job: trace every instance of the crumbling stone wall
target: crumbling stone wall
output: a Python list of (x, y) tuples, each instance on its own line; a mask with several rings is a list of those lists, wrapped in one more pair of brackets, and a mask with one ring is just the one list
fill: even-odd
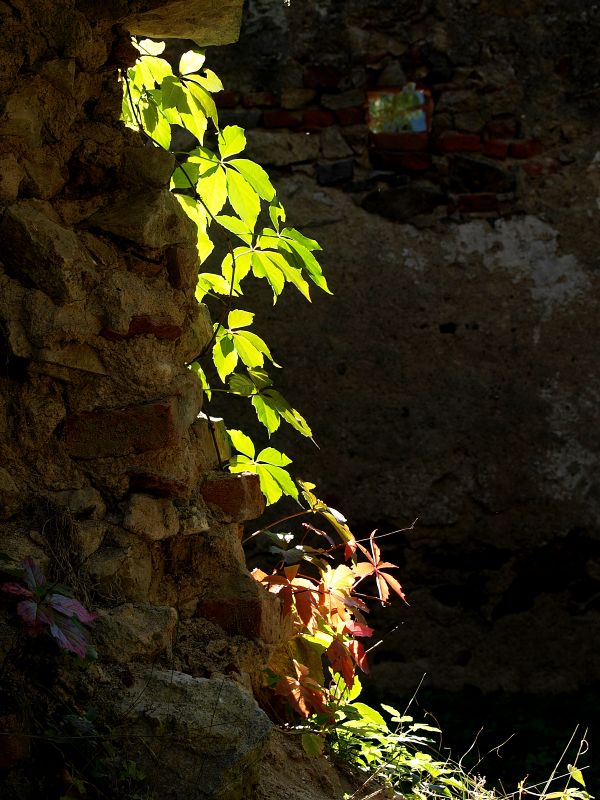
[[(16, 561), (31, 554), (50, 577), (69, 583), (99, 612), (94, 638), (101, 660), (87, 672), (88, 698), (97, 691), (127, 719), (135, 736), (153, 736), (162, 730), (161, 761), (154, 764), (143, 746), (135, 756), (146, 764), (147, 777), (160, 797), (238, 797), (252, 785), (250, 773), (267, 740), (270, 725), (247, 691), (281, 635), (279, 601), (256, 584), (246, 569), (240, 541), (242, 522), (260, 515), (264, 504), (255, 475), (228, 476), (218, 469), (229, 453), (222, 423), (202, 416), (202, 388), (186, 367), (209, 341), (213, 329), (206, 308), (194, 300), (197, 265), (194, 228), (168, 190), (174, 159), (119, 123), (122, 88), (117, 73), (135, 58), (127, 33), (193, 37), (210, 44), (233, 40), (239, 28), (240, 2), (57, 2), (0, 2), (0, 535), (0, 551)], [(0, 724), (5, 737), (16, 724), (21, 732), (38, 734), (21, 701), (32, 687), (16, 690), (4, 680), (0, 696)], [(0, 618), (0, 661), (18, 673), (27, 661), (15, 665), (15, 621), (5, 605)], [(29, 749), (18, 749), (0, 760), (2, 769), (20, 765)], [(59, 678), (72, 685), (62, 664)]]
[[(418, 517), (417, 529), (396, 539), (386, 555), (401, 566), (411, 605), (381, 616), (382, 630), (401, 625), (375, 652), (375, 682), (384, 693), (410, 693), (426, 671), (428, 685), (455, 691), (469, 684), (481, 689), (552, 693), (596, 685), (599, 666), (600, 532), (598, 526), (598, 262), (598, 8), (585, 2), (477, 0), (345, 0), (294, 0), (288, 5), (249, 1), (239, 44), (208, 54), (229, 91), (221, 98), (222, 118), (251, 128), (248, 137), (256, 159), (269, 165), (291, 218), (323, 244), (325, 267), (335, 298), (316, 298), (312, 308), (285, 296), (273, 312), (265, 296), (261, 308), (266, 331), (277, 321), (276, 354), (293, 367), (280, 375), (281, 388), (311, 421), (321, 451), (310, 451), (291, 437), (280, 444), (360, 530), (403, 528)], [(367, 127), (367, 92), (412, 81), (429, 91), (433, 105), (430, 130), (377, 141)]]

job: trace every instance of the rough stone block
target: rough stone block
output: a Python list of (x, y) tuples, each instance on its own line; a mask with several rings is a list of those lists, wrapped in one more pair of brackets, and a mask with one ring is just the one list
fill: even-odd
[(128, 15), (120, 20), (125, 29), (135, 34), (160, 39), (168, 38), (185, 39), (192, 39), (202, 47), (227, 44), (237, 41), (240, 29), (243, 0), (154, 0), (144, 4), (144, 10)]
[(123, 519), (123, 527), (138, 535), (151, 541), (157, 541), (175, 536), (179, 530), (179, 520), (177, 512), (170, 500), (155, 498), (145, 494), (134, 494), (130, 500)]
[(8, 207), (0, 226), (0, 234), (3, 244), (3, 260), (9, 272), (24, 275), (38, 288), (60, 303), (84, 299), (84, 283), (95, 281), (94, 262), (73, 231), (63, 227), (47, 215), (45, 204), (32, 201), (21, 201)]
[(419, 214), (430, 213), (439, 205), (446, 202), (446, 195), (432, 188), (427, 188), (410, 185), (372, 192), (362, 200), (362, 207), (369, 212), (378, 214), (388, 219), (402, 222), (407, 221)]
[(22, 184), (22, 195), (44, 199), (48, 199), (59, 193), (65, 185), (67, 178), (67, 172), (57, 155), (48, 147), (28, 150), (22, 162), (27, 175)]
[(451, 192), (468, 194), (484, 192), (501, 193), (508, 193), (515, 190), (516, 180), (514, 173), (491, 161), (485, 159), (463, 155), (458, 155), (450, 157), (448, 171), (448, 184)]
[(0, 466), (0, 519), (5, 520), (16, 514), (20, 507), (22, 502), (22, 494), (11, 474), (5, 469)]
[(133, 467), (128, 469), (130, 490), (137, 493), (138, 492), (146, 493), (156, 497), (176, 498), (184, 500), (188, 499), (191, 491), (191, 487), (189, 481), (181, 480), (174, 475)]
[(106, 513), (106, 507), (101, 495), (97, 490), (90, 486), (81, 489), (69, 490), (55, 493), (52, 498), (58, 505), (66, 507), (76, 518), (103, 519)]
[(142, 246), (157, 250), (164, 249), (171, 245), (191, 243), (196, 239), (196, 227), (183, 212), (177, 200), (168, 190), (157, 192), (147, 192), (130, 196), (108, 206), (91, 216), (88, 221), (89, 226), (117, 236)]
[(361, 125), (365, 122), (365, 109), (362, 107), (339, 109), (335, 111), (335, 116), (339, 124), (342, 126)]
[(0, 750), (0, 769), (6, 770), (10, 769), (22, 761), (29, 757), (30, 739), (22, 721), (17, 714), (5, 714), (0, 717), (0, 739), (2, 743)]
[(150, 187), (161, 189), (169, 186), (170, 179), (176, 164), (175, 157), (170, 153), (157, 147), (125, 147), (123, 151), (123, 159), (121, 173), (123, 179), (131, 186), (138, 186), (145, 191)]
[(326, 127), (321, 133), (321, 148), (323, 156), (327, 159), (343, 159), (353, 155), (353, 151), (348, 144), (345, 139), (341, 134), (339, 128), (335, 127)]
[(0, 204), (12, 202), (17, 199), (21, 183), (25, 175), (25, 171), (12, 153), (0, 154)]
[(460, 213), (494, 213), (498, 211), (498, 199), (496, 195), (491, 193), (481, 193), (477, 194), (469, 194), (459, 195), (456, 199), (457, 208)]
[(87, 559), (101, 547), (108, 526), (103, 522), (96, 520), (83, 520), (76, 523), (75, 530), (75, 535), (83, 558)]
[[(122, 699), (122, 711), (127, 730), (131, 737), (125, 746), (128, 758), (132, 758), (143, 770), (149, 783), (159, 797), (170, 797), (174, 786), (184, 786), (187, 800), (233, 800), (254, 795), (253, 787), (260, 769), (272, 726), (267, 716), (258, 706), (251, 693), (224, 677), (198, 678), (172, 670), (162, 671), (156, 668), (134, 669), (135, 681)], [(161, 757), (159, 763), (143, 742), (156, 741), (158, 736), (161, 743)]]
[(406, 153), (382, 150), (380, 151), (371, 151), (371, 159), (373, 164), (382, 169), (390, 169), (409, 172), (422, 172), (428, 169), (431, 165), (431, 156), (425, 152), (408, 152)]
[(314, 161), (318, 158), (320, 144), (319, 137), (308, 134), (283, 131), (250, 130), (246, 132), (248, 146), (247, 149), (248, 157), (264, 165), (283, 166), (308, 161)]
[(335, 111), (342, 109), (351, 108), (360, 106), (366, 102), (366, 92), (362, 89), (352, 89), (352, 90), (337, 94), (326, 94), (322, 95), (321, 102), (324, 108)]
[(316, 166), (317, 174), (317, 182), (321, 185), (327, 186), (341, 183), (352, 180), (354, 173), (354, 158), (350, 158), (332, 162), (324, 161), (319, 161)]
[(201, 454), (200, 461), (201, 467), (205, 472), (219, 468), (231, 458), (231, 446), (224, 421), (220, 418), (208, 417), (201, 413), (192, 426), (191, 431), (196, 443), (196, 448)]
[(40, 348), (34, 355), (35, 361), (58, 365), (79, 371), (103, 376), (108, 373), (98, 353), (88, 344), (76, 342), (68, 342), (66, 343), (54, 343), (50, 346)]
[(186, 291), (195, 289), (199, 267), (198, 258), (198, 253), (196, 247), (192, 245), (173, 245), (167, 249), (166, 254), (168, 276), (170, 284), (176, 289)]
[(88, 571), (98, 592), (109, 599), (119, 598), (123, 600), (135, 602), (146, 602), (151, 584), (153, 569), (151, 553), (147, 543), (138, 536), (131, 533), (122, 532), (112, 537), (116, 540), (112, 546), (103, 546), (90, 556), (87, 562)]
[(207, 504), (220, 510), (228, 520), (240, 522), (255, 519), (261, 515), (265, 508), (265, 499), (260, 489), (260, 482), (257, 474), (253, 473), (227, 474), (214, 473), (205, 481), (200, 490), (202, 496)]
[(241, 635), (250, 639), (258, 639), (268, 644), (274, 644), (285, 640), (291, 633), (291, 618), (286, 619), (282, 618), (281, 602), (278, 596), (269, 592), (248, 576), (248, 582), (239, 581), (234, 591), (222, 591), (213, 598), (199, 600), (197, 614), (219, 625), (223, 630), (231, 635)]
[(335, 89), (339, 85), (342, 76), (339, 70), (334, 65), (308, 65), (304, 71), (303, 82), (305, 87), (313, 89)]
[(281, 95), (281, 107), (288, 110), (296, 110), (301, 108), (311, 102), (315, 97), (316, 93), (314, 89), (306, 88), (287, 88), (282, 90)]
[(175, 608), (127, 603), (106, 611), (101, 611), (94, 627), (94, 639), (102, 656), (103, 661), (121, 663), (143, 660), (152, 662), (160, 655), (171, 656), (178, 618)]
[(252, 108), (256, 107), (267, 108), (275, 108), (278, 104), (278, 98), (274, 93), (266, 91), (256, 92), (245, 94), (242, 98), (242, 104), (244, 108)]

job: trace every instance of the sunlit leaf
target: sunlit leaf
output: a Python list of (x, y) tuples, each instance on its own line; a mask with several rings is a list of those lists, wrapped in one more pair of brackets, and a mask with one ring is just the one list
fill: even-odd
[(260, 200), (258, 195), (246, 180), (235, 170), (230, 168), (226, 170), (227, 190), (228, 199), (238, 216), (253, 230), (260, 210)]
[(178, 71), (180, 75), (185, 75), (198, 72), (202, 67), (205, 61), (205, 56), (203, 53), (191, 50), (184, 53), (180, 58)]
[(235, 449), (239, 452), (247, 456), (251, 459), (254, 459), (255, 455), (255, 447), (250, 437), (238, 430), (232, 429), (228, 429), (228, 434)]
[(137, 44), (139, 50), (146, 54), (154, 56), (160, 55), (165, 50), (166, 44), (162, 41), (156, 41), (147, 38), (138, 41)]
[(219, 132), (218, 141), (219, 151), (222, 159), (243, 151), (246, 145), (246, 139), (244, 131), (241, 127), (234, 125), (230, 125), (225, 127)]
[(261, 198), (267, 201), (271, 201), (275, 195), (275, 190), (266, 171), (260, 166), (252, 161), (247, 159), (232, 159), (227, 163), (237, 169), (245, 179)]

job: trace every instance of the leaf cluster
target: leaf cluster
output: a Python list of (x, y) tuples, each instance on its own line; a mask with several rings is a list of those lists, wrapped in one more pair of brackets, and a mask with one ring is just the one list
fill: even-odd
[[(304, 437), (312, 438), (312, 432), (305, 418), (281, 394), (265, 367), (279, 368), (266, 342), (251, 329), (255, 314), (233, 306), (244, 293), (243, 285), (248, 277), (265, 281), (272, 291), (274, 304), (288, 284), (294, 287), (310, 302), (311, 285), (330, 294), (330, 290), (315, 253), (321, 249), (316, 241), (285, 225), (286, 213), (264, 168), (242, 155), (247, 145), (244, 130), (235, 124), (221, 127), (212, 94), (224, 88), (215, 73), (206, 67), (204, 53), (190, 50), (181, 56), (176, 73), (162, 56), (166, 45), (147, 39), (135, 43), (141, 56), (125, 76), (122, 117), (126, 124), (144, 133), (155, 145), (171, 151), (174, 128), (183, 128), (193, 136), (197, 144), (190, 151), (175, 153), (177, 160), (170, 186), (186, 214), (196, 224), (199, 271), (196, 294), (199, 303), (210, 299), (223, 307), (209, 346), (189, 365), (199, 376), (209, 402), (214, 390), (249, 400), (259, 420), (271, 437), (284, 421)], [(297, 498), (297, 491), (286, 467), (292, 461), (271, 447), (265, 457), (254, 460), (255, 448), (244, 445), (230, 464), (231, 471), (256, 471), (268, 503), (275, 503), (284, 493)], [(226, 241), (226, 255), (207, 272), (202, 269), (214, 251), (214, 233)], [(234, 430), (231, 441), (235, 448), (241, 439)], [(212, 371), (222, 386), (215, 389)], [(211, 355), (212, 365), (203, 363), (206, 355)]]

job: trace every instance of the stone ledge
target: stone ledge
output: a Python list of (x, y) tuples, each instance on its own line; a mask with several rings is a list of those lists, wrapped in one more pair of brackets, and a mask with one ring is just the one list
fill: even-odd
[(172, 38), (193, 39), (199, 46), (222, 45), (237, 41), (240, 29), (243, 0), (157, 0), (144, 4), (154, 6), (149, 10), (135, 12), (120, 20), (121, 24), (133, 34), (161, 39)]

